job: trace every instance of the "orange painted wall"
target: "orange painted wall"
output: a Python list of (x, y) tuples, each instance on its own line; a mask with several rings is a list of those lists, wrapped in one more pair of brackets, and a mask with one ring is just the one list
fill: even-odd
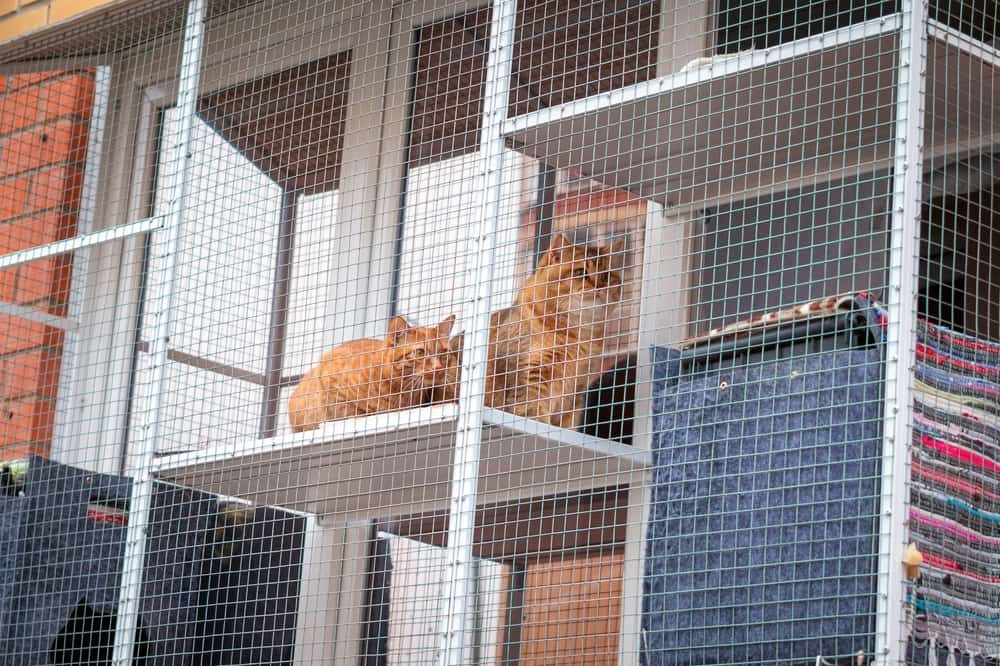
[(5, 41), (31, 33), (47, 26), (62, 22), (96, 8), (110, 4), (116, 0), (0, 0), (0, 42)]
[(620, 549), (537, 562), (528, 567), (525, 582), (525, 597), (521, 633), (520, 662), (521, 666), (546, 666), (552, 664), (572, 664), (576, 666), (614, 666), (618, 661), (619, 637), (624, 557)]

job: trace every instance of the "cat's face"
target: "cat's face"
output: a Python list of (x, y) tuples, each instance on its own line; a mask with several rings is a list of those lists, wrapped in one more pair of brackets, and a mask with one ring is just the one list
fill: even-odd
[(605, 321), (613, 315), (623, 296), (623, 245), (619, 243), (599, 248), (572, 244), (561, 233), (553, 238), (550, 248), (541, 259), (530, 285), (532, 300), (537, 303), (544, 302), (546, 313), (556, 313), (567, 316), (574, 322), (585, 325)]
[(448, 344), (448, 350), (444, 358), (444, 379), (448, 382), (458, 382), (462, 359), (462, 351), (464, 344), (464, 334), (460, 333), (451, 339)]
[(435, 379), (432, 397), (433, 403), (450, 402), (458, 401), (464, 335), (460, 333), (449, 340), (449, 350), (444, 359), (444, 367), (439, 376)]
[(451, 331), (455, 321), (455, 315), (450, 315), (436, 326), (428, 327), (411, 326), (402, 316), (395, 316), (390, 323), (387, 341), (391, 350), (394, 363), (404, 374), (413, 376), (429, 387), (441, 381), (449, 363), (449, 356), (452, 352), (449, 343)]

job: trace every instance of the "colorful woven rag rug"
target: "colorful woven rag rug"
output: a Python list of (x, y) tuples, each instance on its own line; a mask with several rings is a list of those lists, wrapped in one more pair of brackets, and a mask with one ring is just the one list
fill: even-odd
[(911, 647), (921, 653), (920, 664), (983, 663), (1000, 657), (1000, 344), (983, 341), (922, 321), (918, 326), (914, 388), (910, 527), (912, 539), (924, 556), (919, 579), (907, 592)]

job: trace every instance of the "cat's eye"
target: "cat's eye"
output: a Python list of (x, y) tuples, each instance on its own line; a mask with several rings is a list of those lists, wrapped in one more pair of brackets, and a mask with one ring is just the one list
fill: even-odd
[(574, 276), (581, 278), (587, 278), (588, 273), (586, 268), (578, 268), (574, 270)]
[(416, 358), (421, 358), (425, 356), (425, 350), (421, 348), (417, 348), (413, 350), (413, 356)]

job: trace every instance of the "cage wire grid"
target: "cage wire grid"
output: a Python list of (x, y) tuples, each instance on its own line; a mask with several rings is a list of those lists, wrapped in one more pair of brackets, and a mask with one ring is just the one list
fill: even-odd
[(273, 664), (989, 664), (1000, 658), (997, 619), (999, 260), (994, 206), (995, 9), (973, 0), (810, 2), (581, 0), (186, 2), (124, 2), (0, 46), (4, 72), (0, 140), (2, 376), (8, 424), (0, 448), (0, 651), (14, 664), (260, 663)]

